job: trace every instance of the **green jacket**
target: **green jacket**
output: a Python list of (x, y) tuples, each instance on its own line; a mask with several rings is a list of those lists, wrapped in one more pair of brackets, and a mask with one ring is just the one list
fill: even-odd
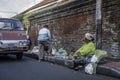
[(80, 54), (80, 56), (84, 56), (90, 54), (94, 54), (95, 52), (95, 46), (93, 42), (88, 42), (90, 43), (86, 43), (79, 49), (78, 50)]

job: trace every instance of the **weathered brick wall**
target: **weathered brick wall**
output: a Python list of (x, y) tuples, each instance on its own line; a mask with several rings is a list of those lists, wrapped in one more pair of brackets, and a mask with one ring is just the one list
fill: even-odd
[(114, 56), (112, 57), (117, 56), (120, 58), (120, 35), (119, 37), (120, 33), (120, 23), (119, 25), (120, 21), (120, 14), (119, 16), (120, 12), (120, 4), (119, 6), (120, 2), (119, 0), (110, 1), (108, 0), (107, 2), (102, 5), (104, 5), (103, 12), (103, 49), (107, 50), (109, 52), (110, 56)]
[[(50, 28), (50, 30), (52, 34), (52, 38), (54, 42), (54, 46), (58, 48), (62, 47), (66, 49), (69, 52), (77, 50), (82, 44), (83, 43), (82, 39), (85, 33), (88, 32), (95, 34), (95, 8), (96, 10), (95, 2), (96, 4), (95, 0), (92, 1), (90, 0), (83, 1), (77, 0), (76, 1), (68, 4), (61, 7), (57, 6), (56, 8), (49, 10), (44, 11), (30, 17), (31, 26), (31, 30), (32, 38), (33, 38), (34, 33), (36, 36), (38, 31), (44, 24), (48, 24)], [(102, 23), (103, 29), (103, 49), (107, 50), (109, 54), (117, 54), (120, 52), (119, 47), (120, 37), (119, 32), (120, 34), (120, 27), (119, 22), (120, 24), (120, 18), (119, 14), (120, 12), (120, 8), (119, 3), (120, 5), (120, 0), (116, 0), (112, 1), (108, 0), (104, 0), (103, 5), (103, 21), (102, 19), (103, 25)], [(34, 36), (34, 42), (38, 38)], [(36, 34), (35, 33), (34, 29), (36, 29)]]

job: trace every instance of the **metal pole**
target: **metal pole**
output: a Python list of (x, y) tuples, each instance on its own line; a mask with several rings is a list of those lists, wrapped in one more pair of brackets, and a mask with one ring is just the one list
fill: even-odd
[(102, 49), (102, 0), (96, 0), (96, 49)]

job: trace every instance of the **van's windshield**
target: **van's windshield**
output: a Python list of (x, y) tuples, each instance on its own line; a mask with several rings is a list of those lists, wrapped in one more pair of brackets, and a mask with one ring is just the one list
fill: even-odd
[(0, 20), (0, 30), (6, 30), (4, 29), (11, 30), (24, 30), (23, 26), (19, 20), (13, 20), (5, 19), (7, 20), (3, 19), (5, 20)]

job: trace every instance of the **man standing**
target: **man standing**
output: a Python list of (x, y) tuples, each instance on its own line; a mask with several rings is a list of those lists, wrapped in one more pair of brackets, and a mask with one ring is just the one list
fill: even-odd
[(39, 58), (39, 61), (42, 61), (43, 60), (46, 53), (49, 54), (50, 54), (51, 50), (51, 36), (49, 28), (48, 30), (48, 25), (44, 25), (42, 29), (39, 30), (38, 38), (39, 50), (39, 56), (38, 54)]

